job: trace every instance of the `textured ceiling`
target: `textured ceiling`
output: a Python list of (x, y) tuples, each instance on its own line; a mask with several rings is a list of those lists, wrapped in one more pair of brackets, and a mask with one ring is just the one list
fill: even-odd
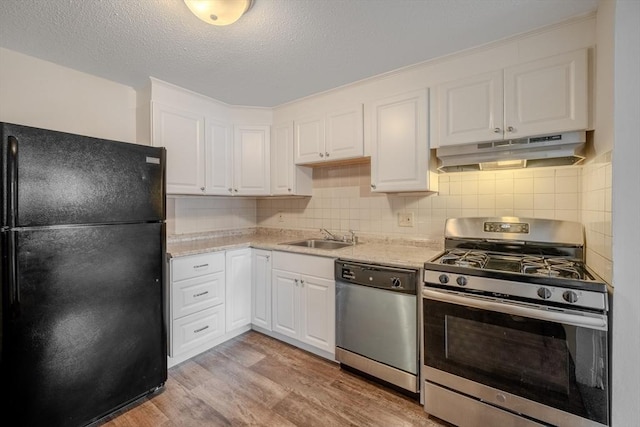
[(254, 5), (240, 21), (228, 27), (217, 27), (206, 24), (192, 15), (182, 0), (0, 0), (0, 46), (137, 88), (146, 84), (150, 75), (231, 104), (270, 107), (372, 76), (595, 11), (599, 0), (254, 0)]

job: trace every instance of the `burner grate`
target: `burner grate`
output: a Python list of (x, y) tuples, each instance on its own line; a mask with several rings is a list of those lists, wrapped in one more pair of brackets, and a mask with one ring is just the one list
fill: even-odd
[(454, 249), (442, 257), (440, 261), (441, 264), (453, 265), (457, 266), (483, 269), (489, 260), (489, 256), (485, 253), (480, 251)]
[(581, 279), (580, 269), (576, 262), (562, 258), (525, 257), (521, 261), (521, 272), (527, 274), (574, 279)]

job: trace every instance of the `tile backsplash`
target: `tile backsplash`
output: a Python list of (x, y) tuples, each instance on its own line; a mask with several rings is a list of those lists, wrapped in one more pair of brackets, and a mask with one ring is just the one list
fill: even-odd
[[(360, 164), (347, 166), (316, 168), (313, 173), (313, 194), (311, 198), (286, 200), (282, 199), (259, 200), (257, 206), (258, 225), (262, 227), (323, 228), (344, 234), (350, 229), (363, 233), (382, 234), (398, 237), (441, 239), (445, 219), (449, 217), (472, 216), (520, 216), (580, 221), (581, 181), (579, 167), (548, 168), (531, 170), (488, 172), (465, 172), (439, 175), (439, 194), (377, 194), (370, 191), (370, 164)], [(399, 217), (406, 214), (413, 217), (413, 227), (399, 226)]]
[(601, 155), (582, 168), (582, 185), (581, 220), (585, 228), (587, 253), (587, 264), (608, 283), (612, 283), (612, 184), (612, 174), (611, 151)]
[[(611, 284), (611, 153), (606, 153), (586, 165), (490, 172), (486, 171), (439, 174), (439, 193), (381, 194), (371, 192), (370, 167), (368, 163), (313, 168), (313, 197), (285, 198), (178, 197), (168, 199), (168, 234), (181, 234), (255, 227), (303, 229), (325, 228), (339, 235), (353, 230), (362, 235), (383, 235), (388, 237), (442, 240), (445, 219), (449, 217), (474, 216), (516, 216), (581, 221), (585, 226), (587, 245), (587, 261), (598, 274)], [(399, 225), (399, 216), (412, 218), (413, 226), (408, 227)]]
[(171, 235), (176, 234), (184, 234), (256, 227), (256, 200), (251, 198), (229, 197), (204, 197), (200, 196), (184, 197), (171, 197), (167, 197), (167, 233)]

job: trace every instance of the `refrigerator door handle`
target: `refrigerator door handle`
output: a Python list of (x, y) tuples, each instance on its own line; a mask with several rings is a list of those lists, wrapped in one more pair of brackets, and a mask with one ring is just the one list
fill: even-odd
[(20, 317), (20, 286), (17, 271), (17, 256), (16, 231), (10, 231), (6, 233), (8, 250), (7, 253), (7, 267), (8, 289), (9, 309), (10, 317), (14, 319)]
[(18, 196), (18, 140), (13, 136), (8, 136), (7, 169), (7, 198), (6, 225), (8, 228), (12, 228), (16, 226), (17, 222)]

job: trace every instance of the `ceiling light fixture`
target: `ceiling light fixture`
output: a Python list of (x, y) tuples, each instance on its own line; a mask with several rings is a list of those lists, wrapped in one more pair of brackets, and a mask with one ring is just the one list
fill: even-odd
[(253, 0), (183, 0), (194, 15), (206, 23), (219, 26), (223, 26), (231, 24), (235, 22), (245, 13), (249, 10), (253, 3)]

